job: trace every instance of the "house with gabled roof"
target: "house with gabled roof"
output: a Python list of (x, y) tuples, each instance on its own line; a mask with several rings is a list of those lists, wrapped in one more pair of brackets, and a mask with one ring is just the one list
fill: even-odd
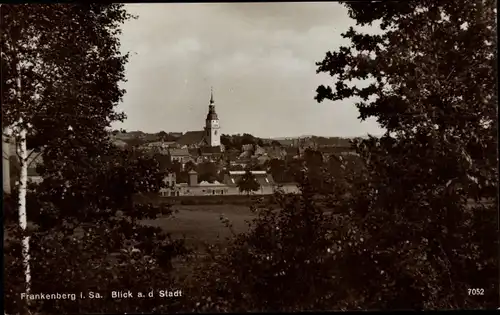
[(189, 150), (186, 148), (180, 148), (182, 149), (176, 148), (169, 148), (168, 150), (168, 154), (170, 157), (172, 162), (176, 161), (180, 163), (184, 166), (185, 163), (192, 160)]

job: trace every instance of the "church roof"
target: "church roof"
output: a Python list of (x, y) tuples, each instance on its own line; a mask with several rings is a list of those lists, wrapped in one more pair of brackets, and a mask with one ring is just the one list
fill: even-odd
[(206, 120), (218, 120), (218, 117), (215, 111), (215, 106), (211, 104), (209, 107), (209, 112), (208, 112)]
[(181, 145), (190, 145), (199, 144), (204, 141), (205, 137), (205, 131), (201, 130), (203, 131), (189, 131), (182, 135), (176, 142)]

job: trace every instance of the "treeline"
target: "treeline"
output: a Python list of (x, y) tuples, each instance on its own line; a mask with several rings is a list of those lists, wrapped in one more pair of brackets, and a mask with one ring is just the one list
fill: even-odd
[(241, 150), (242, 146), (250, 144), (255, 145), (264, 146), (265, 142), (261, 139), (250, 134), (246, 133), (245, 133), (241, 135), (240, 134), (232, 135), (222, 134), (221, 137), (221, 143), (225, 146), (226, 150), (236, 149), (237, 150)]
[[(278, 140), (259, 138), (247, 133), (233, 135), (225, 134), (221, 134), (221, 143), (225, 146), (226, 150), (240, 150), (245, 145), (257, 145), (263, 147), (267, 147), (272, 146), (276, 147), (289, 146), (294, 143), (295, 147), (301, 143), (314, 144), (320, 146), (337, 146), (346, 147), (350, 146), (350, 138), (332, 137), (322, 137), (312, 136), (305, 139), (300, 139), (298, 138), (290, 143), (290, 140), (286, 141), (285, 145)], [(125, 142), (131, 147), (143, 145), (152, 142), (162, 141), (165, 142), (175, 142), (179, 137), (161, 130), (159, 133), (137, 135), (129, 137), (122, 137), (121, 140)], [(114, 130), (111, 134), (115, 136), (124, 131)]]
[(352, 138), (332, 137), (322, 137), (314, 136), (302, 138), (291, 138), (294, 140), (287, 140), (263, 139), (246, 133), (242, 135), (238, 134), (234, 135), (229, 135), (225, 134), (221, 135), (221, 143), (229, 150), (233, 149), (240, 150), (242, 146), (247, 144), (258, 145), (262, 147), (275, 146), (273, 147), (294, 146), (300, 146), (301, 144), (321, 146), (328, 146), (349, 147), (351, 143)]
[[(168, 142), (173, 142), (177, 140), (179, 136), (175, 136), (170, 133), (166, 133), (164, 130), (160, 132), (151, 134), (144, 133), (144, 134), (129, 136), (131, 137), (120, 137), (119, 139), (125, 142), (128, 146), (133, 147), (141, 146), (142, 145), (153, 142), (161, 142), (159, 141)], [(114, 130), (112, 133), (113, 137), (120, 133), (118, 130)]]

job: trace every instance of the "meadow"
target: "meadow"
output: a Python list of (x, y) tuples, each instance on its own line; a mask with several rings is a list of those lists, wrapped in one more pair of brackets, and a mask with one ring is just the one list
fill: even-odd
[(223, 241), (232, 234), (230, 230), (225, 226), (221, 220), (221, 216), (226, 217), (233, 225), (234, 232), (244, 232), (248, 226), (245, 222), (254, 218), (254, 214), (252, 214), (248, 205), (223, 204), (222, 205), (214, 204), (202, 204), (200, 205), (173, 205), (172, 208), (175, 214), (150, 220), (143, 220), (143, 224), (161, 227), (166, 232), (170, 233), (173, 238), (185, 238), (187, 244), (196, 247), (202, 241), (212, 244)]
[[(172, 205), (173, 214), (154, 219), (142, 220), (143, 224), (162, 228), (165, 232), (170, 234), (173, 239), (185, 239), (186, 247), (192, 251), (189, 255), (173, 259), (172, 263), (175, 268), (177, 277), (182, 281), (189, 281), (190, 276), (194, 268), (202, 262), (207, 256), (206, 245), (217, 245), (224, 246), (232, 235), (231, 229), (235, 233), (240, 233), (248, 230), (248, 222), (255, 218), (255, 214), (251, 212), (250, 207), (253, 199), (246, 196), (225, 196), (221, 198), (209, 196), (203, 197), (186, 197), (168, 198), (154, 197), (149, 200), (155, 203), (167, 203)], [(228, 220), (232, 226), (230, 230), (223, 222), (222, 217)]]

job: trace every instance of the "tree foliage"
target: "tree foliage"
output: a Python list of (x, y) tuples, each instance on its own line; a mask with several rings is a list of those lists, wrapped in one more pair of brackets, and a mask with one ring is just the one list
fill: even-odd
[[(130, 17), (120, 4), (52, 4), (48, 5), (2, 5), (2, 79), (2, 97), (3, 121), (9, 125), (18, 124), (29, 131), (28, 145), (43, 154), (43, 164), (38, 169), (44, 180), (27, 198), (28, 221), (33, 228), (27, 232), (31, 237), (30, 262), (32, 272), (31, 289), (33, 293), (80, 293), (99, 292), (105, 299), (32, 301), (29, 305), (20, 297), (25, 288), (20, 249), (21, 232), (14, 222), (6, 222), (7, 240), (5, 244), (5, 299), (7, 313), (25, 313), (26, 308), (35, 313), (120, 312), (158, 310), (162, 304), (160, 300), (110, 300), (110, 291), (132, 288), (145, 291), (171, 282), (172, 258), (184, 252), (182, 242), (171, 239), (161, 229), (141, 224), (141, 220), (171, 213), (169, 207), (134, 202), (133, 194), (144, 192), (159, 192), (164, 174), (157, 160), (133, 150), (120, 150), (110, 143), (108, 128), (111, 122), (122, 119), (123, 115), (113, 110), (125, 92), (117, 85), (124, 77), (124, 66), (128, 57), (119, 52), (119, 25)], [(17, 196), (9, 196), (4, 218), (15, 218)], [(14, 93), (18, 78), (22, 83), (22, 93)]]
[(227, 135), (225, 134), (221, 135), (221, 142), (225, 147), (226, 150), (234, 149), (239, 150), (241, 150), (243, 145), (251, 144), (255, 145), (264, 146), (265, 144), (263, 140), (250, 134), (244, 133), (243, 135), (239, 134), (233, 135)]
[[(491, 279), (498, 277), (496, 257), (497, 247), (494, 222), (497, 187), (496, 125), (497, 97), (495, 90), (496, 66), (496, 35), (496, 6), (494, 1), (463, 0), (458, 2), (430, 1), (347, 3), (350, 16), (363, 26), (379, 20), (384, 33), (380, 35), (361, 34), (351, 28), (342, 36), (352, 43), (327, 54), (325, 59), (318, 63), (318, 72), (326, 72), (335, 78), (335, 88), (320, 86), (317, 91), (317, 100), (341, 100), (353, 97), (361, 99), (356, 105), (362, 120), (373, 116), (387, 132), (381, 139), (373, 138), (358, 142), (358, 150), (366, 164), (368, 175), (365, 184), (352, 192), (358, 195), (346, 224), (360, 233), (342, 241), (353, 243), (362, 234), (364, 241), (352, 246), (343, 256), (343, 267), (349, 275), (341, 285), (355, 297), (349, 307), (416, 308), (480, 308), (491, 307), (497, 293), (497, 285)], [(468, 296), (467, 288), (484, 288), (485, 296)], [(370, 79), (368, 86), (348, 85), (349, 81)]]
[(247, 169), (244, 174), (237, 183), (240, 192), (245, 192), (245, 193), (249, 194), (260, 189), (260, 185), (251, 171)]
[[(3, 5), (2, 10), (2, 23), (4, 27), (2, 45), (2, 75), (5, 83), (2, 94), (3, 123), (9, 127), (23, 118), (23, 125), (28, 131), (28, 142), (30, 147), (38, 148), (43, 145), (50, 145), (49, 140), (58, 144), (60, 138), (66, 137), (70, 126), (76, 134), (89, 134), (89, 130), (94, 129), (93, 134), (104, 133), (98, 138), (103, 138), (106, 131), (101, 126), (108, 126), (111, 121), (124, 119), (123, 115), (114, 111), (114, 107), (123, 95), (124, 91), (112, 83), (124, 79), (123, 67), (129, 56), (119, 54), (119, 43), (116, 35), (120, 33), (119, 24), (130, 16), (124, 11), (120, 11), (118, 5), (106, 6), (94, 4), (69, 6), (62, 4), (41, 6), (23, 5)], [(18, 78), (21, 82), (21, 99), (16, 92), (19, 88), (15, 85)], [(81, 117), (102, 117), (102, 119), (87, 119), (84, 123)], [(80, 137), (79, 142), (91, 141), (95, 139)], [(82, 104), (93, 104), (86, 107)], [(108, 66), (102, 67), (103, 62)]]
[(173, 164), (170, 156), (165, 154), (158, 153), (154, 153), (156, 154), (153, 154), (154, 159), (159, 163), (159, 166), (162, 171), (171, 171), (172, 169)]
[(219, 179), (218, 170), (218, 165), (212, 162), (204, 162), (197, 165), (196, 169), (198, 173), (198, 177), (200, 182), (202, 181), (206, 181), (210, 183), (212, 183), (215, 181)]
[[(273, 203), (274, 207), (264, 203), (257, 204), (252, 208), (257, 217), (250, 222), (249, 232), (234, 236), (225, 248), (211, 250), (211, 259), (200, 267), (193, 282), (198, 286), (192, 290), (196, 298), (186, 305), (196, 312), (295, 311), (306, 310), (329, 309), (336, 297), (334, 292), (341, 292), (332, 280), (338, 274), (332, 264), (334, 260), (333, 251), (334, 245), (331, 237), (332, 217), (323, 216), (323, 210), (314, 203), (311, 192), (307, 192), (303, 195), (293, 197), (277, 194)], [(283, 209), (276, 212), (276, 207)]]

